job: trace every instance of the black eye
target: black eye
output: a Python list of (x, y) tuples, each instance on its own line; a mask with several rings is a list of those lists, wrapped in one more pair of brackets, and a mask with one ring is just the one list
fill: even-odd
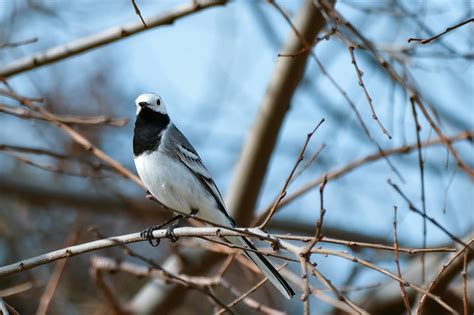
[(156, 102), (157, 105), (159, 106), (161, 102), (161, 101), (159, 98)]

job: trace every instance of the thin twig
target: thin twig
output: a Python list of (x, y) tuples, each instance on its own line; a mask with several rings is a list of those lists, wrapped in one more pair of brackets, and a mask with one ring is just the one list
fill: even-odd
[(316, 230), (315, 235), (301, 253), (301, 257), (302, 256), (309, 260), (309, 255), (314, 246), (323, 238), (322, 232), (322, 228), (324, 220), (324, 216), (326, 211), (324, 207), (324, 189), (327, 183), (327, 177), (325, 174), (323, 181), (320, 186), (319, 192), (320, 196), (320, 213), (319, 218), (316, 223)]
[(324, 117), (315, 127), (311, 132), (307, 134), (306, 140), (303, 145), (300, 151), (296, 161), (280, 192), (273, 205), (271, 209), (263, 214), (261, 216), (265, 218), (259, 226), (260, 229), (263, 229), (268, 223), (274, 214), (280, 203), (287, 193), (287, 189), (298, 166), (303, 160), (305, 151), (310, 140), (313, 135), (325, 120)]
[[(277, 310), (266, 305), (248, 296), (246, 296), (243, 300), (242, 302), (249, 307), (257, 312), (260, 312), (264, 314), (271, 315), (283, 315), (287, 314), (287, 313)], [(231, 292), (234, 296), (238, 298), (242, 296), (242, 293), (233, 287), (227, 280), (223, 279), (222, 279), (220, 283), (221, 286)], [(244, 295), (247, 293), (243, 293)]]
[(421, 44), (427, 44), (439, 38), (447, 33), (448, 33), (466, 24), (474, 22), (474, 18), (470, 18), (470, 19), (463, 21), (453, 26), (449, 27), (444, 31), (436, 35), (429, 38), (424, 39), (418, 38), (410, 38), (408, 39), (408, 43), (412, 42), (413, 41), (419, 42)]
[(135, 11), (136, 14), (138, 15), (142, 22), (144, 27), (147, 28), (148, 28), (147, 24), (145, 22), (144, 18), (143, 18), (139, 9), (135, 1), (136, 0), (131, 0), (132, 3), (134, 7)]
[(446, 212), (448, 201), (448, 193), (454, 180), (456, 174), (458, 169), (459, 168), (455, 167), (451, 175), (444, 193), (443, 211), (443, 214), (446, 214)]
[[(348, 303), (333, 298), (326, 294), (321, 290), (317, 289), (310, 285), (311, 295), (316, 298), (346, 313), (350, 313), (354, 310), (346, 304)], [(290, 270), (286, 269), (281, 272), (283, 276), (289, 280), (298, 288), (302, 291), (304, 290), (304, 284), (300, 281), (301, 277)], [(308, 267), (311, 268), (311, 265)]]
[(125, 315), (127, 314), (116, 297), (111, 287), (105, 280), (102, 273), (102, 269), (91, 267), (90, 272), (91, 277), (95, 282), (98, 287), (104, 295), (108, 303), (112, 309), (115, 315)]
[(11, 296), (27, 291), (37, 286), (34, 282), (30, 281), (29, 281), (4, 289), (0, 290), (0, 298)]
[[(402, 275), (399, 260), (398, 249), (397, 228), (397, 208), (398, 207), (394, 206), (394, 219), (393, 223), (394, 233), (394, 259), (397, 269), (398, 277), (402, 279)], [(405, 306), (406, 312), (407, 315), (411, 315), (411, 308), (407, 293), (404, 285), (405, 284), (399, 283), (401, 296), (403, 300)]]
[(304, 307), (304, 313), (305, 315), (309, 315), (310, 313), (310, 302), (309, 297), (311, 293), (310, 289), (307, 264), (308, 260), (308, 256), (302, 255), (301, 255), (299, 259), (300, 259), (301, 272), (301, 277), (303, 281), (303, 289), (304, 287), (303, 293), (300, 298), (301, 301), (303, 301)]
[(404, 285), (410, 287), (419, 292), (425, 294), (447, 310), (452, 313), (456, 313), (456, 311), (443, 301), (440, 297), (433, 294), (410, 282), (405, 280), (390, 272), (369, 262), (365, 260), (351, 255), (347, 253), (332, 250), (322, 249), (318, 249), (313, 252), (324, 255), (337, 256), (361, 265), (377, 271), (382, 274), (383, 274)]
[[(251, 294), (268, 281), (268, 277), (264, 277), (263, 279), (253, 286), (253, 287), (243, 294), (242, 293), (239, 297), (228, 304), (227, 305), (228, 308), (232, 308), (240, 302), (245, 299)], [(276, 267), (277, 271), (279, 271), (284, 268), (289, 264), (287, 263), (286, 263), (281, 266), (277, 268)], [(218, 314), (222, 314), (227, 310), (223, 309), (222, 309), (215, 313)]]
[(34, 37), (29, 39), (13, 42), (6, 42), (0, 43), (0, 49), (5, 48), (12, 48), (24, 45), (33, 43), (38, 41), (38, 37)]
[(302, 164), (302, 165), (297, 172), (296, 171), (293, 177), (292, 180), (293, 181), (298, 177), (315, 161), (322, 151), (326, 146), (327, 145), (323, 143), (317, 151), (308, 159), (306, 163)]
[(463, 269), (461, 273), (462, 280), (463, 286), (463, 307), (464, 315), (469, 315), (470, 313), (470, 308), (468, 299), (468, 295), (467, 288), (468, 288), (467, 281), (467, 271), (468, 261), (468, 257), (467, 253), (464, 254), (463, 265)]
[(366, 97), (372, 113), (372, 117), (376, 122), (384, 134), (390, 139), (392, 139), (392, 137), (383, 125), (379, 119), (376, 113), (374, 108), (372, 99), (369, 94), (367, 89), (362, 78), (363, 74), (363, 73), (358, 66), (355, 56), (354, 49), (356, 48), (353, 46), (349, 46), (348, 49), (352, 60), (351, 62), (354, 66), (358, 79), (359, 86), (362, 88)]
[(333, 28), (325, 34), (321, 36), (316, 38), (313, 42), (310, 49), (307, 48), (309, 47), (304, 47), (298, 51), (294, 53), (280, 53), (279, 52), (278, 57), (291, 57), (293, 58), (305, 53), (309, 52), (310, 50), (315, 48), (317, 44), (323, 40), (329, 40), (331, 36), (335, 34), (337, 29)]
[(389, 179), (388, 184), (406, 201), (408, 205), (408, 209), (416, 213), (424, 218), (425, 218), (441, 230), (454, 241), (463, 246), (463, 247), (467, 247), (468, 245), (446, 229), (433, 218), (425, 214), (413, 205), (413, 204), (408, 198), (401, 190), (400, 188)]
[(78, 177), (104, 178), (104, 176), (99, 174), (91, 173), (81, 174), (83, 173), (78, 173), (63, 169), (63, 168), (52, 165), (38, 163), (31, 160), (22, 156), (6, 151), (6, 153), (14, 158), (20, 162), (40, 169), (45, 171), (59, 174), (64, 175)]
[[(424, 162), (422, 154), (421, 141), (420, 137), (421, 127), (418, 120), (416, 108), (414, 103), (414, 99), (410, 96), (410, 101), (414, 120), (415, 124), (417, 145), (418, 151), (418, 157), (420, 174), (421, 192), (421, 197), (422, 209), (424, 216), (428, 213), (426, 211), (425, 188)], [(427, 244), (427, 225), (426, 218), (427, 217), (423, 217), (423, 248), (425, 248)], [(425, 266), (425, 254), (421, 254), (421, 261), (422, 267), (421, 280), (423, 284), (425, 281), (425, 273), (426, 275)]]
[[(310, 45), (294, 25), (290, 18), (284, 10), (274, 1), (269, 1), (280, 13), (284, 18), (298, 37), (306, 49), (310, 51), (310, 55), (317, 65), (321, 72), (331, 83), (334, 86), (347, 102), (350, 107), (355, 114), (359, 123), (370, 142), (372, 142), (377, 148), (380, 153), (384, 152), (382, 148), (379, 144), (372, 136), (369, 130), (365, 124), (357, 108), (354, 103), (344, 90), (330, 74), (312, 50)], [(386, 156), (382, 154), (382, 156), (385, 160), (392, 171), (398, 176), (401, 181), (404, 181), (403, 177), (390, 160)], [(329, 7), (332, 7), (332, 4), (328, 4)], [(335, 30), (339, 33), (337, 29)]]
[(324, 177), (322, 184), (321, 183), (319, 191), (320, 195), (320, 215), (316, 225), (316, 238), (318, 242), (323, 236), (322, 234), (322, 230), (324, 219), (324, 217), (326, 210), (324, 206), (324, 190), (326, 186), (327, 182), (327, 173)]
[[(49, 113), (55, 117), (54, 121), (58, 121), (66, 124), (77, 125), (86, 125), (97, 126), (108, 125), (116, 127), (121, 127), (125, 125), (129, 120), (125, 118), (114, 118), (107, 116), (87, 116), (65, 115), (61, 115)], [(41, 120), (50, 121), (52, 120), (39, 113), (31, 111), (21, 108), (14, 107), (2, 104), (0, 104), (0, 111), (8, 114), (16, 116), (23, 119), (36, 119)]]
[[(393, 246), (372, 243), (352, 241), (330, 238), (323, 236), (320, 242), (344, 245), (352, 248), (357, 249), (358, 247), (363, 248), (382, 250), (393, 251), (395, 250)], [(429, 253), (457, 252), (455, 248), (446, 247), (420, 248), (402, 248), (398, 247), (398, 252), (409, 254)], [(273, 236), (279, 239), (286, 240), (295, 240), (305, 242), (310, 242), (315, 238), (308, 236), (286, 235), (274, 234)]]
[(443, 142), (456, 160), (458, 166), (466, 172), (470, 177), (474, 177), (474, 170), (469, 167), (461, 158), (458, 153), (453, 147), (444, 134), (440, 128), (433, 120), (423, 104), (417, 94), (412, 96), (413, 100), (429, 123), (432, 128), (434, 129), (438, 136)]
[(12, 145), (0, 144), (0, 151), (16, 152), (29, 154), (44, 155), (52, 157), (59, 159), (67, 159), (68, 157), (69, 156), (63, 154), (48, 150), (39, 148), (33, 148), (21, 146)]
[[(375, 60), (390, 76), (397, 83), (413, 97), (416, 104), (421, 110), (423, 114), (444, 144), (452, 154), (460, 168), (471, 177), (474, 177), (474, 171), (464, 162), (443, 133), (433, 120), (425, 108), (419, 97), (419, 93), (416, 88), (411, 85), (407, 80), (398, 74), (390, 63), (384, 58), (376, 47), (356, 28), (345, 18), (326, 0), (315, 0), (318, 6), (322, 8), (329, 18), (336, 24), (342, 24), (357, 37), (361, 40), (366, 49), (372, 54)], [(342, 32), (338, 31), (340, 35), (350, 41)]]
[(141, 180), (134, 174), (97, 147), (93, 145), (90, 141), (70, 126), (55, 119), (55, 116), (50, 113), (44, 108), (36, 105), (29, 99), (19, 96), (12, 91), (8, 91), (0, 90), (0, 94), (2, 94), (12, 98), (34, 111), (41, 113), (54, 125), (62, 130), (70, 137), (87, 151), (94, 155), (112, 167), (120, 175), (131, 180), (141, 187), (145, 188)]
[[(329, 180), (333, 180), (342, 176), (350, 172), (359, 167), (369, 163), (369, 162), (373, 162), (383, 158), (384, 156), (388, 156), (402, 154), (408, 154), (419, 146), (416, 144), (407, 145), (381, 152), (377, 152), (351, 162), (340, 168), (325, 174)], [(324, 179), (324, 175), (304, 185), (288, 196), (280, 203), (279, 210), (302, 195), (321, 184)], [(472, 141), (473, 137), (473, 133), (470, 131), (464, 131), (447, 138), (447, 141), (452, 142), (466, 140)], [(443, 142), (440, 138), (433, 140), (424, 142), (421, 146), (424, 147), (442, 144)], [(266, 209), (262, 212), (266, 214), (273, 205), (268, 205)]]
[(353, 310), (357, 313), (360, 314), (369, 314), (368, 312), (361, 308), (357, 305), (338, 289), (332, 284), (330, 280), (325, 277), (314, 265), (308, 262), (308, 266), (310, 269), (313, 275), (315, 275), (329, 290), (335, 294), (338, 299), (339, 300), (343, 301)]
[[(66, 264), (68, 260), (61, 260), (56, 263), (54, 270), (39, 301), (39, 304), (35, 315), (43, 315), (47, 314), (48, 308), (53, 297)], [(68, 238), (66, 242), (66, 246), (70, 246), (76, 243), (79, 236), (79, 232), (73, 231)]]
[[(464, 257), (459, 257), (463, 254), (466, 254), (469, 262), (474, 258), (474, 252), (472, 249), (472, 244), (474, 243), (474, 239), (472, 239), (467, 243), (468, 247), (464, 247), (452, 256), (447, 262), (443, 264), (441, 268), (429, 284), (426, 290), (427, 293), (436, 293), (442, 291), (447, 287), (452, 278), (460, 271), (462, 271), (463, 267)], [(427, 294), (423, 294), (418, 305), (415, 314), (423, 314), (426, 306), (428, 302)]]

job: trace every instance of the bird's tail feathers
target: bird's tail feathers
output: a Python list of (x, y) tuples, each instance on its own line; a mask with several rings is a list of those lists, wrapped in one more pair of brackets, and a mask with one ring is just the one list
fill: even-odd
[[(245, 253), (250, 260), (253, 261), (269, 280), (287, 299), (291, 299), (295, 294), (293, 290), (290, 286), (286, 281), (274, 267), (263, 255), (257, 252), (251, 251), (245, 251)], [(243, 245), (255, 250), (256, 248), (251, 241), (244, 237), (226, 237), (231, 243), (242, 246)]]

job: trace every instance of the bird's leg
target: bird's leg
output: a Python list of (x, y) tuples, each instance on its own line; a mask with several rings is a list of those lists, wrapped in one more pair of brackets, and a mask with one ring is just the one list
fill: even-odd
[(190, 213), (185, 216), (178, 219), (178, 221), (169, 227), (166, 232), (166, 237), (173, 243), (177, 241), (179, 237), (176, 236), (173, 231), (176, 228), (180, 225), (185, 222), (190, 218), (192, 218), (198, 213), (198, 209), (193, 208)]
[[(154, 231), (162, 228), (177, 220), (179, 221), (184, 217), (181, 215), (176, 215), (162, 224), (154, 226), (152, 226), (141, 232), (140, 235), (143, 239), (148, 240), (148, 241), (153, 247), (157, 247), (161, 241), (157, 238), (156, 243), (153, 243), (153, 233)], [(168, 235), (168, 230), (167, 233)]]

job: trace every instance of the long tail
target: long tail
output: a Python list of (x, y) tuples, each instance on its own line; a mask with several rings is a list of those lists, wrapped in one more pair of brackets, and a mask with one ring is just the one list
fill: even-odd
[[(254, 262), (257, 267), (267, 276), (270, 281), (287, 299), (291, 299), (295, 294), (293, 290), (283, 277), (279, 273), (267, 259), (261, 254), (256, 252), (250, 251), (245, 251), (245, 253), (250, 260)], [(241, 245), (247, 246), (252, 249), (256, 249), (256, 248), (251, 241), (244, 237), (226, 237), (228, 241), (236, 245), (243, 246)]]

